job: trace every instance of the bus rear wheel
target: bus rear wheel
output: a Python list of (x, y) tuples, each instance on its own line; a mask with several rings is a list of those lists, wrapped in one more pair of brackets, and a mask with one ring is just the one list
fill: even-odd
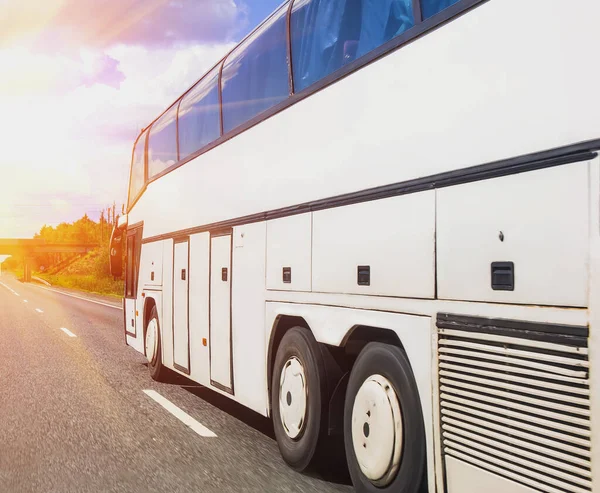
[(151, 311), (145, 330), (145, 352), (151, 377), (157, 381), (166, 381), (168, 369), (162, 365), (160, 327), (158, 313), (155, 305)]
[(417, 387), (406, 355), (399, 347), (380, 343), (369, 343), (359, 355), (353, 367), (348, 384), (344, 410), (344, 439), (349, 470), (355, 490), (359, 493), (417, 493), (420, 489), (425, 469), (426, 458), (424, 425)]
[(283, 459), (293, 468), (298, 471), (303, 471), (311, 466), (324, 439), (323, 435), (322, 422), (327, 401), (325, 387), (326, 383), (324, 365), (318, 344), (309, 330), (302, 327), (294, 327), (287, 332), (282, 339), (276, 354), (271, 387), (271, 398), (274, 429), (278, 445)]

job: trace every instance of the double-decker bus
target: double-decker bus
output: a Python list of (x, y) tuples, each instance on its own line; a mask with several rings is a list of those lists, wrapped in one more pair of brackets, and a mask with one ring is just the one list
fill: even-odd
[(298, 471), (344, 451), (356, 492), (434, 493), (577, 493), (600, 492), (600, 360), (600, 71), (598, 67), (600, 2), (543, 0), (295, 0), (284, 3), (140, 134), (133, 148), (127, 214), (121, 218), (112, 245), (115, 272), (119, 271), (119, 240), (126, 250), (124, 325), (127, 344), (146, 355), (152, 378), (162, 379), (167, 371), (179, 373), (271, 419), (283, 459)]

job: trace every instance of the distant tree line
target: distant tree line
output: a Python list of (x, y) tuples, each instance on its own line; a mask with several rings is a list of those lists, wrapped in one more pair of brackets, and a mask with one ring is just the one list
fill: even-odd
[[(63, 222), (54, 227), (45, 225), (34, 235), (34, 239), (41, 239), (49, 243), (74, 243), (97, 244), (100, 253), (106, 252), (106, 260), (103, 254), (95, 266), (95, 275), (109, 275), (108, 256), (108, 246), (112, 230), (116, 220), (116, 206), (114, 205), (102, 211), (98, 221), (91, 220), (87, 214), (72, 223)], [(78, 254), (66, 253), (50, 253), (37, 255), (34, 259), (34, 270), (42, 272), (57, 272), (80, 257)], [(3, 268), (10, 270), (19, 270), (22, 266), (22, 259), (15, 257), (10, 257), (3, 264)]]

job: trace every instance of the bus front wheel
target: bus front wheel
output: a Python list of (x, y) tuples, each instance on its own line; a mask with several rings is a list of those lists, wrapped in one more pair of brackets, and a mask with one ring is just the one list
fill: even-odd
[(344, 410), (344, 440), (349, 470), (355, 490), (359, 493), (418, 493), (422, 483), (426, 460), (424, 427), (418, 391), (409, 362), (404, 352), (398, 347), (381, 343), (369, 343), (360, 353), (353, 367), (348, 384)]
[(324, 365), (318, 344), (309, 330), (302, 327), (294, 327), (287, 332), (282, 339), (276, 354), (271, 389), (271, 398), (274, 429), (277, 441), (282, 457), (293, 468), (298, 471), (306, 470), (315, 458), (324, 438), (323, 421), (327, 400), (325, 387), (326, 383)]
[(148, 362), (148, 366), (152, 379), (159, 381), (165, 381), (167, 377), (167, 368), (163, 366), (162, 362), (160, 328), (158, 313), (155, 305), (151, 311), (145, 330), (145, 351)]

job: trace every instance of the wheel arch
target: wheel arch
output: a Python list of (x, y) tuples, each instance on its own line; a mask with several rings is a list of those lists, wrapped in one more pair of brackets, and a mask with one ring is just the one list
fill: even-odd
[(388, 328), (359, 324), (352, 327), (348, 332), (342, 341), (341, 346), (350, 351), (356, 351), (360, 352), (369, 342), (380, 342), (396, 346), (406, 352), (403, 344), (400, 338), (396, 332)]
[(157, 311), (158, 310), (158, 306), (155, 299), (151, 297), (147, 297), (144, 304), (144, 311), (143, 322), (144, 332), (146, 329), (146, 327), (149, 321), (150, 316), (151, 312), (154, 307), (157, 307)]

